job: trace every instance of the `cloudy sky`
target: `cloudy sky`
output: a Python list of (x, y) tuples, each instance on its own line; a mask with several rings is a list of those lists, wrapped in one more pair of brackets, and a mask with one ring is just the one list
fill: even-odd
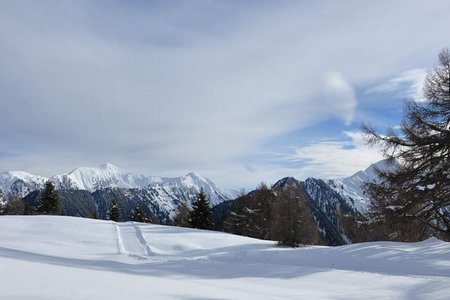
[(346, 177), (381, 158), (377, 151), (366, 147), (358, 128), (363, 120), (381, 129), (400, 124), (402, 103), (406, 97), (419, 97), (424, 73), (435, 64), (439, 50), (448, 46), (450, 33), (450, 1), (200, 1), (27, 1), (0, 1), (0, 171), (23, 170), (47, 176), (67, 172), (78, 166), (95, 166), (107, 161), (129, 171), (151, 175), (178, 176), (194, 170), (229, 188), (250, 188), (262, 181), (270, 183), (284, 176), (305, 177)]

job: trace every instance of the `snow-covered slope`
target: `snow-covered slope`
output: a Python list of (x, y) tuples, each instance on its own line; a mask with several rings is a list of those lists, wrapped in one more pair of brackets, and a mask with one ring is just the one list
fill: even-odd
[(385, 170), (393, 167), (392, 165), (388, 164), (386, 160), (382, 160), (369, 166), (368, 168), (363, 171), (358, 172), (349, 177), (341, 179), (328, 180), (328, 184), (337, 192), (353, 207), (358, 211), (362, 213), (366, 212), (369, 208), (370, 204), (370, 200), (367, 195), (365, 190), (363, 188), (364, 183), (375, 183), (379, 182), (376, 170)]
[(251, 299), (448, 299), (450, 292), (450, 244), (433, 238), (419, 243), (374, 242), (335, 247), (309, 247), (294, 249), (276, 247), (274, 242), (257, 240), (223, 233), (138, 223), (125, 223), (66, 217), (35, 216), (19, 217), (0, 216), (0, 284), (0, 299), (24, 300), (29, 299), (64, 299), (68, 300), (89, 299)]

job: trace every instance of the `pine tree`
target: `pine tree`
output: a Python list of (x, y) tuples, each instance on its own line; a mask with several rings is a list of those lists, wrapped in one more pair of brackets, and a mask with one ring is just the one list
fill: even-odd
[(181, 201), (178, 207), (177, 212), (173, 220), (173, 225), (181, 227), (190, 227), (190, 215), (191, 211), (186, 201)]
[(113, 221), (118, 222), (122, 221), (122, 217), (121, 214), (120, 209), (115, 198), (113, 198), (111, 202), (111, 205), (110, 210), (108, 214), (108, 218)]
[(98, 214), (96, 210), (93, 211), (92, 211), (88, 214), (87, 218), (96, 219), (98, 219)]
[(224, 222), (224, 231), (230, 233), (240, 235), (245, 235), (245, 229), (248, 224), (248, 220), (247, 216), (248, 210), (245, 199), (245, 195), (241, 195), (241, 196), (234, 200), (233, 206), (229, 214)]
[(53, 214), (57, 214), (61, 212), (61, 206), (59, 198), (57, 193), (55, 190), (54, 184), (50, 181), (45, 182), (45, 187), (41, 194), (37, 204), (36, 211), (41, 214), (47, 214), (51, 215)]
[(131, 216), (130, 218), (131, 220), (136, 222), (147, 223), (148, 221), (146, 215), (139, 205), (138, 204), (134, 212)]
[(312, 213), (307, 203), (305, 194), (297, 191), (288, 189), (277, 191), (275, 203), (273, 205), (273, 213), (271, 227), (271, 240), (277, 240), (281, 246), (297, 247), (303, 244), (321, 244), (321, 239), (317, 225), (314, 220)]
[[(389, 129), (386, 135), (377, 134), (376, 130), (367, 125), (362, 125), (369, 144), (377, 144), (382, 146), (383, 152), (390, 162), (400, 164), (393, 170), (379, 170), (379, 174), (382, 184), (368, 184), (367, 189), (374, 201), (374, 209), (387, 220), (397, 224), (397, 229), (401, 226), (415, 232), (424, 231), (424, 226), (436, 233), (440, 233), (443, 238), (450, 239), (450, 186), (449, 182), (450, 174), (450, 55), (448, 49), (443, 49), (439, 55), (439, 64), (427, 74), (423, 90), (425, 99), (413, 99), (405, 103), (404, 118), (399, 132), (393, 129)], [(419, 225), (414, 230), (412, 225)]]
[(275, 200), (275, 194), (270, 190), (266, 184), (262, 183), (257, 189), (247, 194), (236, 199), (232, 210), (225, 222), (225, 231), (236, 234), (262, 239), (271, 239), (271, 222), (273, 215), (273, 204)]
[(210, 205), (209, 200), (203, 190), (202, 188), (198, 195), (197, 199), (192, 205), (192, 210), (190, 213), (190, 226), (194, 228), (203, 229), (213, 229), (212, 215), (212, 211)]
[(3, 205), (1, 213), (7, 215), (22, 215), (26, 214), (26, 203), (23, 199), (16, 195), (14, 195), (9, 197), (4, 205)]

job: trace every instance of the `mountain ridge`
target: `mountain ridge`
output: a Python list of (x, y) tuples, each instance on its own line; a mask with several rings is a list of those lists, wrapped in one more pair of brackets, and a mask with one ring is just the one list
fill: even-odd
[[(170, 224), (181, 202), (186, 201), (190, 207), (201, 189), (208, 195), (212, 206), (217, 230), (221, 230), (225, 220), (232, 211), (236, 200), (225, 192), (209, 179), (195, 172), (191, 172), (179, 177), (160, 177), (140, 175), (127, 172), (111, 164), (103, 164), (97, 167), (82, 167), (74, 169), (68, 173), (57, 175), (47, 178), (18, 171), (0, 173), (0, 189), (2, 189), (1, 198), (12, 192), (24, 198), (30, 208), (34, 207), (46, 180), (50, 179), (54, 182), (60, 197), (64, 214), (84, 217), (95, 216), (106, 220), (113, 199), (115, 199), (121, 209), (124, 220), (130, 217), (138, 206), (148, 215), (153, 217), (163, 224)], [(279, 180), (270, 188), (274, 194), (282, 190), (288, 191), (294, 198), (304, 199), (308, 214), (312, 216), (325, 243), (329, 245), (339, 245), (362, 239), (354, 229), (356, 222), (367, 220), (365, 216), (370, 207), (370, 202), (362, 186), (365, 181), (374, 182), (378, 181), (376, 169), (387, 167), (385, 162), (381, 161), (348, 177), (340, 179), (331, 179), (309, 178), (301, 182), (293, 177), (286, 177)]]
[(119, 202), (125, 219), (133, 213), (137, 206), (141, 207), (148, 214), (158, 219), (160, 223), (168, 224), (174, 216), (177, 208), (181, 201), (186, 201), (190, 206), (197, 197), (198, 192), (202, 189), (208, 196), (213, 206), (233, 198), (211, 180), (195, 172), (191, 172), (179, 177), (160, 177), (135, 174), (125, 171), (109, 163), (93, 167), (78, 167), (67, 173), (53, 176), (48, 178), (20, 171), (13, 171), (0, 173), (0, 204), (5, 202), (10, 195), (16, 195), (25, 199), (30, 208), (34, 207), (47, 180), (52, 181), (60, 197), (64, 214), (84, 217), (95, 216), (106, 219), (113, 198)]

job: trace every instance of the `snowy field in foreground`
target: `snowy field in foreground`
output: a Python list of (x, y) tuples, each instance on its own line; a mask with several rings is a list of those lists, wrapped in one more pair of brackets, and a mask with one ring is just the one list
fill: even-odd
[(401, 243), (381, 242), (357, 244), (339, 247), (312, 247), (297, 249), (278, 248), (271, 242), (263, 241), (221, 233), (138, 223), (123, 223), (66, 217), (18, 217), (0, 216), (0, 299), (109, 299), (337, 299), (450, 299), (450, 244), (434, 239), (416, 243)]

